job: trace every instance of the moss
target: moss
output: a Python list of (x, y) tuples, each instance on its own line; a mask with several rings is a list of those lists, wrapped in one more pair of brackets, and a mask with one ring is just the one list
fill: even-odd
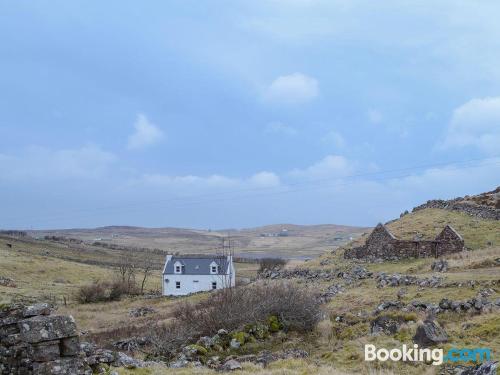
[(500, 316), (495, 316), (490, 319), (486, 320), (482, 323), (476, 327), (472, 328), (469, 332), (470, 336), (477, 337), (484, 339), (490, 339), (495, 338), (500, 336)]
[(402, 329), (395, 334), (394, 333), (394, 338), (399, 341), (403, 343), (407, 343), (411, 341), (413, 336), (409, 329)]
[(397, 311), (390, 311), (383, 314), (383, 315), (391, 319), (401, 322), (415, 322), (419, 319), (418, 318), (417, 314), (413, 312), (408, 312), (408, 313)]
[(343, 324), (333, 325), (332, 330), (333, 336), (341, 340), (350, 340), (358, 338), (366, 335), (369, 331), (369, 324), (364, 322), (349, 326)]
[(283, 328), (283, 326), (281, 322), (279, 320), (277, 316), (273, 315), (272, 315), (267, 318), (268, 325), (269, 331), (272, 332), (277, 332)]
[(262, 340), (268, 337), (269, 335), (269, 329), (268, 325), (261, 323), (257, 323), (255, 324), (249, 324), (245, 325), (244, 330), (244, 331), (248, 333), (257, 339)]
[(204, 356), (207, 355), (208, 351), (206, 348), (200, 345), (194, 344), (188, 346), (189, 349), (196, 350), (196, 354)]
[(238, 341), (240, 345), (243, 345), (248, 341), (249, 335), (248, 333), (241, 331), (237, 332), (235, 332), (232, 334), (232, 338)]

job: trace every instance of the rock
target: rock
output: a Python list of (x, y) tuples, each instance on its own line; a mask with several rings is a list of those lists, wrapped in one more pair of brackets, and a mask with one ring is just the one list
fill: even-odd
[(379, 305), (376, 310), (380, 312), (381, 311), (382, 311), (390, 309), (399, 309), (403, 307), (403, 305), (401, 302), (397, 301), (385, 301), (380, 304)]
[(93, 366), (97, 364), (109, 364), (113, 363), (116, 359), (117, 355), (116, 352), (110, 350), (104, 349), (96, 349), (93, 354), (86, 359), (89, 365)]
[(449, 263), (445, 260), (441, 259), (432, 263), (431, 268), (433, 271), (438, 272), (447, 272), (449, 267), (448, 264)]
[(69, 337), (67, 338), (63, 338), (60, 342), (60, 347), (61, 355), (65, 357), (70, 356), (76, 356), (79, 354), (80, 350), (80, 345), (78, 337)]
[(156, 312), (157, 311), (150, 307), (141, 306), (143, 307), (134, 308), (129, 311), (129, 316), (134, 317), (140, 317), (148, 315)]
[(189, 363), (189, 362), (185, 356), (181, 354), (175, 361), (171, 362), (170, 361), (169, 367), (172, 368), (181, 368), (186, 367)]
[(20, 321), (18, 324), (22, 340), (31, 343), (36, 343), (44, 341), (48, 341), (62, 338), (76, 336), (77, 334), (75, 320), (70, 316), (38, 316)]
[(118, 367), (124, 367), (128, 369), (132, 369), (144, 367), (144, 362), (133, 358), (121, 352), (118, 352), (115, 360), (112, 364), (113, 366)]
[(149, 339), (145, 337), (134, 337), (130, 338), (116, 341), (112, 344), (113, 346), (114, 347), (120, 350), (131, 352), (138, 350), (140, 348), (145, 346), (150, 343)]
[(28, 353), (32, 360), (36, 362), (46, 362), (55, 360), (59, 358), (60, 356), (59, 340), (52, 340), (54, 341), (40, 342), (42, 343), (33, 344), (28, 346)]
[(448, 341), (448, 336), (444, 329), (436, 321), (430, 320), (425, 320), (423, 323), (418, 325), (413, 341), (422, 347), (426, 347), (444, 343)]
[(496, 370), (498, 366), (498, 361), (489, 361), (479, 365), (468, 367), (467, 367), (462, 371), (458, 374), (461, 375), (495, 375), (497, 374)]
[(239, 341), (237, 339), (233, 338), (230, 342), (230, 348), (233, 349), (239, 349), (241, 345)]
[(91, 375), (92, 371), (86, 367), (82, 360), (68, 359), (60, 359), (56, 360), (47, 362), (37, 362), (33, 364), (33, 373), (39, 375), (71, 375), (80, 374)]
[(16, 288), (17, 286), (14, 280), (9, 278), (0, 276), (0, 285), (2, 286)]
[(394, 319), (390, 317), (382, 315), (372, 320), (370, 326), (370, 330), (372, 335), (377, 335), (381, 333), (386, 333), (384, 334), (392, 335), (396, 333), (399, 329), (401, 323)]
[(88, 357), (94, 354), (97, 348), (96, 347), (94, 344), (87, 342), (80, 342), (80, 350), (84, 353), (86, 357)]
[(257, 358), (258, 357), (254, 354), (247, 354), (249, 355), (238, 356), (236, 359), (237, 361), (242, 362), (256, 362)]
[(231, 371), (235, 370), (242, 369), (241, 363), (236, 360), (232, 359), (231, 359), (227, 361), (221, 366), (221, 370), (224, 371)]
[(197, 345), (200, 345), (206, 348), (211, 348), (214, 344), (214, 339), (208, 336), (203, 336), (197, 341)]
[(439, 302), (439, 307), (444, 310), (450, 309), (451, 307), (451, 301), (445, 298)]
[(45, 303), (39, 303), (32, 305), (28, 306), (23, 309), (23, 317), (27, 318), (39, 315), (50, 315), (52, 309), (51, 308), (49, 304)]

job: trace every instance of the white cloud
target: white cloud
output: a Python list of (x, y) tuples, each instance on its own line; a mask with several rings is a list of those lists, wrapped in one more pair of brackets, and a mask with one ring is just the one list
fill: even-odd
[(267, 125), (266, 130), (267, 133), (275, 133), (282, 134), (290, 136), (295, 136), (298, 132), (296, 129), (280, 122), (272, 122)]
[(138, 114), (136, 121), (134, 125), (135, 131), (132, 135), (129, 136), (128, 143), (128, 149), (140, 149), (151, 145), (159, 142), (164, 138), (164, 134), (162, 130), (156, 125), (150, 122), (147, 117), (143, 114)]
[(337, 150), (341, 150), (345, 148), (346, 146), (346, 142), (343, 136), (339, 133), (335, 131), (329, 131), (322, 139), (322, 141), (328, 144), (330, 144), (334, 146)]
[(138, 179), (133, 180), (131, 184), (138, 185), (143, 185), (153, 187), (160, 187), (176, 189), (184, 189), (188, 188), (196, 190), (211, 189), (223, 189), (257, 187), (265, 188), (279, 186), (280, 184), (280, 178), (272, 172), (263, 171), (246, 178), (235, 178), (216, 174), (205, 177), (203, 176), (189, 175), (175, 176), (163, 174), (148, 174), (144, 175)]
[(483, 99), (477, 98), (471, 100), (454, 110), (451, 121), (448, 127), (446, 135), (441, 147), (447, 149), (449, 148), (470, 146), (475, 147), (487, 154), (500, 154), (500, 97), (488, 97)]
[(0, 155), (0, 174), (3, 179), (16, 180), (49, 180), (72, 179), (89, 179), (98, 178), (104, 176), (108, 173), (111, 166), (117, 159), (114, 154), (103, 150), (97, 146), (93, 145), (88, 145), (77, 149), (72, 149), (52, 150), (40, 147), (31, 147), (24, 151), (22, 155)]
[(323, 159), (316, 163), (304, 169), (295, 169), (290, 172), (289, 175), (294, 178), (305, 179), (330, 178), (340, 178), (350, 175), (354, 170), (354, 164), (344, 157), (339, 155), (328, 155)]
[(264, 94), (264, 98), (269, 102), (287, 104), (296, 104), (310, 101), (319, 95), (319, 86), (318, 81), (314, 78), (297, 72), (292, 74), (278, 77), (269, 86)]
[(276, 174), (271, 172), (264, 171), (253, 175), (248, 181), (249, 183), (258, 187), (275, 187), (280, 185), (280, 179)]

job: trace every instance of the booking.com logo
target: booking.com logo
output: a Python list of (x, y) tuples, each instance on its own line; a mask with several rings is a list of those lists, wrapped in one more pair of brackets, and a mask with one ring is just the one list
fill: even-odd
[(439, 348), (430, 349), (428, 348), (420, 348), (416, 343), (412, 346), (403, 345), (399, 348), (388, 349), (384, 348), (378, 348), (374, 345), (370, 344), (366, 344), (364, 348), (365, 357), (365, 361), (374, 361), (376, 360), (384, 362), (389, 360), (394, 361), (423, 362), (430, 362), (434, 365), (440, 365), (445, 362), (457, 363), (458, 362), (474, 362), (479, 363), (490, 360), (491, 356), (491, 349), (487, 348), (461, 348), (463, 349), (453, 348), (449, 349), (445, 356), (443, 349)]

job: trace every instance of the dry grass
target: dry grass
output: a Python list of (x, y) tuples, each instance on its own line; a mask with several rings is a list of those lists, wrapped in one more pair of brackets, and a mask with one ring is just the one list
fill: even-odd
[[(378, 375), (393, 375), (395, 372), (384, 370), (379, 370), (367, 368), (361, 372), (346, 372), (327, 364), (316, 364), (309, 360), (301, 360), (296, 359), (292, 360), (283, 360), (272, 363), (266, 368), (258, 365), (247, 363), (243, 363), (243, 369), (235, 373), (241, 375), (248, 375), (252, 374), (263, 375), (307, 375), (311, 374), (324, 375), (351, 375), (355, 374)], [(150, 368), (135, 370), (118, 369), (119, 375), (164, 375), (168, 374), (177, 375), (212, 375), (219, 374), (219, 372), (205, 368), (194, 368), (170, 369), (163, 367), (154, 367)]]

